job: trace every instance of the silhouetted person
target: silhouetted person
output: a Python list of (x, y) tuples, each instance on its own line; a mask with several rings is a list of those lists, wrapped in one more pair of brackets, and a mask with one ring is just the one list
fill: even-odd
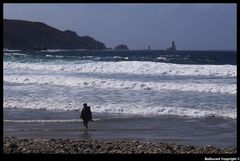
[(91, 109), (90, 111), (90, 106), (87, 106), (86, 102), (85, 104), (84, 102), (83, 107), (84, 107), (81, 112), (81, 117), (79, 118), (83, 119), (83, 123), (86, 128), (88, 129), (88, 123), (89, 121), (93, 121), (92, 118)]

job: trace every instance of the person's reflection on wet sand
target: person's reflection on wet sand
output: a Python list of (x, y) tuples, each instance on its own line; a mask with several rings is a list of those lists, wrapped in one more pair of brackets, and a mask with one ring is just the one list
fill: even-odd
[(91, 136), (88, 130), (83, 130), (83, 131), (80, 135), (81, 138), (86, 139), (91, 139)]

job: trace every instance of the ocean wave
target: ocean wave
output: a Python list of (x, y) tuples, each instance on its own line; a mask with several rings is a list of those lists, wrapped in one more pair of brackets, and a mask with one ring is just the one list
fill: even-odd
[(69, 51), (85, 51), (88, 49), (48, 49), (46, 50), (41, 50), (41, 52), (48, 52), (52, 53), (56, 52)]
[(175, 107), (167, 107), (140, 105), (117, 105), (113, 104), (115, 105), (111, 105), (99, 106), (100, 105), (91, 106), (91, 109), (95, 112), (99, 112), (104, 113), (102, 112), (113, 113), (128, 114), (141, 115), (160, 116), (165, 115), (169, 115), (176, 116), (197, 118), (208, 117), (219, 117), (236, 119), (236, 109), (209, 109), (202, 109), (198, 108), (194, 109), (195, 108)]
[(58, 58), (63, 58), (65, 56), (59, 55), (54, 55)]
[(132, 61), (131, 62), (127, 61), (122, 61), (118, 62), (89, 62), (87, 63), (75, 62), (71, 64), (58, 64), (28, 63), (4, 62), (4, 69), (24, 69), (28, 70), (51, 71), (62, 71), (74, 73), (113, 73), (134, 74), (139, 74), (160, 75), (183, 76), (198, 76), (221, 77), (236, 77), (237, 71), (236, 65), (185, 65), (166, 63), (154, 62)]
[(227, 94), (236, 94), (236, 84), (227, 84), (197, 83), (185, 82), (187, 83), (165, 82), (149, 82), (133, 81), (129, 81), (109, 79), (86, 78), (70, 76), (64, 76), (38, 75), (4, 75), (4, 81), (11, 83), (29, 84), (50, 85), (70, 86), (87, 87), (93, 87), (106, 89), (110, 88), (117, 89), (143, 90), (152, 90), (156, 91), (169, 90), (188, 91), (203, 92), (207, 92)]
[(50, 55), (46, 54), (46, 57), (55, 58), (63, 58), (65, 56), (57, 55)]
[(46, 57), (56, 57), (53, 55), (46, 55)]
[(167, 60), (167, 58), (165, 57), (158, 57), (155, 59), (162, 60)]
[(56, 52), (65, 51), (67, 50), (59, 49), (48, 49), (46, 50), (42, 50), (42, 52)]
[(13, 50), (7, 49), (3, 49), (4, 52), (17, 52), (21, 50)]
[(27, 54), (13, 52), (7, 53), (9, 52), (4, 52), (4, 55), (16, 55), (25, 56)]
[(75, 119), (67, 120), (55, 120), (51, 119), (53, 120), (4, 120), (4, 122), (11, 123), (71, 123), (78, 122), (82, 122), (82, 120)]
[[(92, 112), (101, 113), (118, 114), (127, 115), (131, 115), (154, 116), (158, 116), (167, 115), (185, 117), (197, 118), (212, 117), (216, 117), (236, 119), (237, 115), (236, 114), (236, 109), (231, 108), (213, 109), (205, 108), (207, 109), (197, 108), (175, 107), (169, 107), (153, 106), (141, 104), (142, 105), (136, 104), (108, 104), (96, 105), (93, 103), (88, 103), (91, 104), (91, 110)], [(13, 101), (9, 102), (5, 101), (4, 104), (4, 108), (28, 109), (36, 109), (34, 110), (43, 109), (53, 111), (55, 110), (60, 111), (74, 111), (79, 110), (79, 104), (71, 104), (71, 106), (65, 103), (61, 102), (42, 102), (20, 101), (22, 102), (17, 101)]]
[[(63, 120), (49, 119), (44, 119), (46, 120), (41, 119), (39, 120), (4, 120), (4, 122), (9, 123), (72, 123), (79, 122), (83, 122), (82, 120), (78, 119), (70, 119), (66, 120), (65, 118), (65, 120), (61, 119)], [(98, 121), (101, 119), (93, 119), (93, 121)]]

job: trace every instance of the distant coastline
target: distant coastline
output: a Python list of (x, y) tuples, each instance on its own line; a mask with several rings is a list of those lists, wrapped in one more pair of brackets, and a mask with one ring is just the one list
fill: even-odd
[[(179, 50), (175, 52), (233, 52), (237, 53), (237, 51), (235, 50)], [(79, 51), (100, 51), (101, 50), (90, 49), (48, 49), (44, 50), (38, 50), (43, 52), (48, 51), (72, 51), (70, 50)], [(124, 50), (108, 49), (101, 49), (102, 52), (103, 51), (117, 51), (115, 52), (124, 51), (122, 52), (126, 51), (131, 52), (139, 51), (143, 51), (145, 52), (149, 50), (145, 49), (134, 49)], [(17, 49), (13, 49), (3, 48), (3, 51), (6, 52), (15, 52), (20, 51), (18, 52), (24, 51), (28, 51), (28, 50), (20, 49), (22, 48)], [(169, 52), (163, 49), (152, 49), (151, 51), (167, 52)], [(29, 48), (29, 51), (33, 51), (31, 50)]]
[[(4, 46), (2, 47), (6, 50), (16, 50), (33, 51), (37, 51), (50, 49), (59, 50), (57, 49), (68, 50), (90, 50), (94, 51), (98, 50), (111, 51), (150, 51), (150, 49), (134, 49), (130, 49), (126, 44), (122, 44), (118, 45), (114, 48), (107, 48), (104, 43), (94, 39), (94, 38), (87, 36), (80, 36), (76, 34), (76, 32), (68, 30), (64, 31), (59, 30), (41, 22), (34, 22), (21, 20), (3, 19), (3, 32), (4, 30), (3, 38)], [(173, 46), (166, 49), (151, 49), (151, 51), (165, 51), (169, 52), (186, 51), (226, 51), (237, 52), (237, 50), (219, 50), (215, 49), (201, 50), (198, 49), (194, 50), (191, 49), (187, 50), (176, 49), (175, 45), (173, 40), (172, 45)]]

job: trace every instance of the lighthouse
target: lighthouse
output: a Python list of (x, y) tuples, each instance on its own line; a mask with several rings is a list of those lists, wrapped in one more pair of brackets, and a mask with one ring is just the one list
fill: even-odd
[(176, 42), (172, 41), (172, 46), (171, 47), (166, 49), (168, 51), (176, 51), (176, 48), (175, 43)]
[(176, 50), (175, 43), (176, 42), (172, 41), (172, 47), (170, 47), (174, 50)]

